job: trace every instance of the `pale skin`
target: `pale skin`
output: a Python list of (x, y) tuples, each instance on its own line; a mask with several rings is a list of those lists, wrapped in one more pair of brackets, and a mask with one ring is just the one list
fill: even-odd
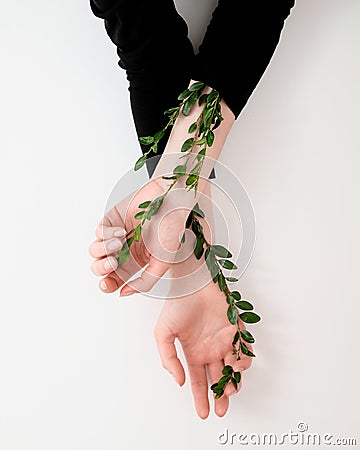
[[(213, 229), (210, 184), (207, 180), (213, 166), (220, 154), (236, 117), (222, 100), (222, 114), (224, 119), (215, 132), (214, 145), (208, 149), (206, 162), (201, 172), (202, 178), (196, 199), (180, 183), (174, 196), (166, 198), (160, 209), (146, 224), (139, 242), (134, 241), (131, 247), (131, 258), (120, 268), (114, 256), (119, 250), (125, 239), (125, 234), (140, 222), (133, 217), (139, 210), (138, 203), (153, 199), (165, 191), (169, 182), (162, 179), (160, 175), (171, 172), (178, 163), (178, 149), (189, 136), (188, 127), (200, 113), (200, 107), (196, 104), (188, 117), (180, 115), (173, 128), (164, 152), (153, 175), (147, 184), (124, 199), (108, 212), (96, 228), (96, 240), (89, 246), (89, 253), (94, 259), (91, 266), (93, 273), (100, 277), (99, 288), (103, 293), (112, 293), (120, 289), (120, 296), (131, 295), (137, 292), (148, 292), (166, 272), (171, 276), (169, 299), (165, 301), (154, 330), (156, 342), (163, 367), (171, 373), (181, 387), (185, 382), (185, 370), (176, 352), (175, 339), (179, 341), (183, 350), (190, 380), (195, 409), (199, 417), (203, 419), (208, 417), (210, 410), (209, 396), (211, 392), (209, 386), (220, 378), (224, 365), (232, 365), (235, 371), (243, 371), (250, 367), (252, 358), (244, 355), (238, 362), (232, 352), (231, 342), (236, 329), (227, 319), (227, 305), (224, 294), (212, 280), (203, 261), (196, 259), (192, 250), (184, 260), (179, 259), (180, 240), (189, 211), (197, 200), (205, 213), (206, 220), (201, 220), (207, 240), (213, 242)], [(221, 399), (214, 399), (214, 413), (221, 417), (225, 415), (229, 406), (229, 397), (236, 392), (232, 385), (228, 385)], [(199, 287), (184, 293), (179, 291), (184, 283), (181, 277), (189, 277), (185, 286)], [(128, 279), (141, 269), (145, 268), (142, 275), (128, 283)], [(191, 249), (191, 239), (186, 239), (180, 250)], [(237, 390), (243, 385), (241, 381)]]

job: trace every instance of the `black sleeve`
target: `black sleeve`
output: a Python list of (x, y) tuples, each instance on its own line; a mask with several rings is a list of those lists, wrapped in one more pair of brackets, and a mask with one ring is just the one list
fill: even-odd
[[(106, 31), (110, 39), (117, 47), (118, 65), (125, 70), (129, 85), (130, 101), (135, 128), (138, 136), (144, 136), (153, 135), (165, 126), (167, 120), (164, 111), (178, 104), (177, 95), (188, 87), (191, 77), (191, 71), (194, 55), (193, 47), (188, 37), (188, 28), (186, 23), (178, 13), (172, 0), (90, 0), (91, 9), (95, 16), (103, 19)], [(158, 158), (147, 161), (147, 169), (150, 177), (154, 171)], [(170, 131), (159, 143), (158, 154), (163, 153)], [(140, 144), (143, 152), (148, 149)]]
[(260, 80), (269, 63), (278, 44), (285, 20), (295, 4), (295, 0), (219, 0), (206, 31), (203, 41), (199, 47), (199, 51), (195, 58), (193, 73), (194, 78), (205, 82), (211, 87), (216, 89), (237, 118)]

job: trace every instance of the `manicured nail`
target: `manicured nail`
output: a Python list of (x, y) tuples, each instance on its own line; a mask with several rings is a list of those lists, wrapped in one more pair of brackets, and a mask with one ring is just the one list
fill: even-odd
[(126, 288), (126, 286), (124, 289), (120, 291), (120, 295), (123, 296), (127, 296), (132, 294), (133, 292), (134, 291), (130, 288)]
[(101, 289), (104, 291), (106, 291), (108, 289), (107, 285), (105, 281), (101, 281), (100, 284)]
[(180, 385), (177, 379), (174, 374), (171, 374), (174, 380), (179, 387)]
[(125, 230), (121, 229), (116, 231), (115, 231), (113, 235), (116, 237), (121, 237), (125, 235)]
[(120, 241), (118, 240), (115, 240), (111, 241), (108, 245), (108, 249), (112, 251), (112, 250), (116, 250), (121, 248), (122, 245)]

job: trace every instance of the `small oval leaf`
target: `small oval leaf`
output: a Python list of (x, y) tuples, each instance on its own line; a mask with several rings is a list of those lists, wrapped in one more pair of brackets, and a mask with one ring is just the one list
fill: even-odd
[(253, 305), (249, 302), (245, 300), (235, 301), (236, 306), (242, 310), (246, 310), (245, 311), (249, 310), (253, 310)]
[(232, 257), (232, 255), (228, 249), (221, 245), (212, 245), (211, 247), (213, 252), (219, 257), (224, 258), (228, 258)]
[(223, 259), (219, 259), (221, 260), (218, 260), (219, 264), (226, 269), (231, 269), (229, 270), (237, 269), (237, 266), (232, 262), (228, 260)]
[(256, 323), (260, 321), (261, 320), (260, 316), (255, 313), (251, 312), (244, 312), (240, 314), (240, 318), (246, 323)]
[(135, 171), (139, 170), (145, 163), (146, 161), (146, 155), (144, 155), (140, 157), (136, 162), (134, 168)]
[(236, 307), (232, 305), (231, 304), (228, 308), (227, 312), (227, 316), (230, 323), (234, 325), (237, 323), (238, 317), (238, 311)]

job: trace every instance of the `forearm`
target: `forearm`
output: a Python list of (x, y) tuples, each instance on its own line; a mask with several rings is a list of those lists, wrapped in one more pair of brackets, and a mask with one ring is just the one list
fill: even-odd
[[(213, 145), (206, 147), (206, 156), (199, 173), (199, 182), (196, 197), (193, 189), (188, 189), (186, 182), (187, 176), (180, 177), (176, 183), (174, 191), (176, 192), (176, 203), (178, 207), (181, 206), (184, 210), (192, 208), (199, 198), (206, 195), (209, 185), (208, 178), (215, 164), (219, 157), (235, 120), (234, 114), (223, 100), (221, 100), (221, 114), (223, 118), (219, 126), (213, 129), (214, 137)], [(173, 170), (176, 166), (184, 164), (184, 154), (180, 151), (183, 143), (195, 134), (188, 132), (190, 125), (196, 122), (203, 110), (203, 106), (196, 103), (192, 108), (188, 115), (179, 114), (173, 126), (167, 143), (159, 161), (151, 178), (166, 189), (172, 181), (164, 179), (163, 176), (168, 176), (172, 174)], [(189, 172), (195, 162), (196, 156), (201, 147), (195, 145), (191, 150), (190, 158), (187, 167), (187, 172)], [(212, 89), (206, 86), (203, 93), (209, 93)]]

